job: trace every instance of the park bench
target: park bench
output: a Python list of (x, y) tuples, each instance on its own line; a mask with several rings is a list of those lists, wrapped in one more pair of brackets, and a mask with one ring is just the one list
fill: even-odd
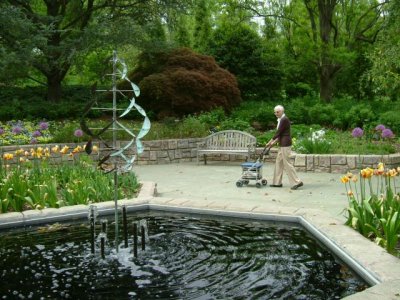
[(217, 132), (206, 137), (202, 143), (199, 143), (197, 150), (197, 163), (199, 163), (199, 158), (202, 154), (204, 157), (204, 164), (207, 164), (207, 154), (225, 154), (242, 155), (246, 156), (246, 161), (253, 155), (255, 154), (256, 148), (256, 138), (248, 133), (236, 130), (227, 130), (223, 131)]

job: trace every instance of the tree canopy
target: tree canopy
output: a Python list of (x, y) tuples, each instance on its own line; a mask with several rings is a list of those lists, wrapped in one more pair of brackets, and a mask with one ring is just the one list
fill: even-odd
[[(190, 0), (45, 0), (5, 0), (0, 3), (0, 84), (17, 86), (42, 85), (47, 87), (47, 100), (54, 102), (62, 100), (62, 84), (86, 84), (94, 78), (103, 79), (106, 58), (116, 49), (130, 64), (130, 68), (153, 73), (143, 74), (142, 79), (160, 73), (160, 67), (148, 62), (173, 48), (188, 47), (200, 54), (214, 57), (218, 65), (236, 76), (243, 100), (264, 100), (303, 96), (311, 93), (329, 104), (336, 96), (347, 95), (356, 99), (372, 98), (378, 95), (397, 100), (399, 93), (399, 0), (372, 1), (362, 0), (294, 0), (290, 1), (224, 0), (195, 1)], [(152, 68), (142, 68), (145, 62)]]
[[(3, 65), (2, 74), (5, 70), (21, 65), (20, 61), (24, 61), (23, 65), (31, 69), (25, 68), (23, 72), (16, 72), (12, 74), (29, 78), (46, 85), (48, 90), (47, 97), (48, 101), (57, 101), (61, 100), (62, 82), (78, 56), (103, 46), (109, 47), (143, 42), (146, 29), (154, 29), (154, 25), (146, 28), (145, 25), (157, 23), (167, 7), (179, 8), (185, 5), (186, 1), (170, 0), (126, 0), (122, 1), (94, 0), (81, 1), (77, 0), (44, 0), (22, 1), (7, 0), (1, 4), (0, 25), (0, 52), (8, 59)], [(11, 28), (8, 24), (15, 24)]]

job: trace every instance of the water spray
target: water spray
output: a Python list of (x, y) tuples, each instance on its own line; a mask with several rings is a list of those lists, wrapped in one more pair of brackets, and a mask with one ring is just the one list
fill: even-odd
[(137, 258), (138, 254), (138, 249), (137, 251), (138, 243), (138, 227), (136, 222), (134, 222), (133, 225), (133, 243), (134, 257)]
[(123, 226), (123, 230), (124, 242), (125, 248), (128, 248), (128, 236), (127, 219), (127, 210), (125, 205), (123, 205), (122, 208)]

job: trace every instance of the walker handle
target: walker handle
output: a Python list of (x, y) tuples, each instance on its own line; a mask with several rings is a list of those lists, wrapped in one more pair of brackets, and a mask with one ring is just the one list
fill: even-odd
[(271, 146), (269, 147), (264, 147), (263, 151), (261, 153), (260, 158), (261, 158), (266, 155), (270, 155), (269, 154), (271, 147)]

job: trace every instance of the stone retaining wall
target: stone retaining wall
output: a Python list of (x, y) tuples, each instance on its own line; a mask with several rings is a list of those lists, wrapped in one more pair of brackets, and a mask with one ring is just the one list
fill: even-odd
[[(344, 173), (348, 171), (355, 171), (367, 167), (376, 167), (379, 162), (383, 162), (389, 168), (400, 166), (400, 153), (388, 155), (342, 155), (318, 154), (314, 155), (308, 154), (300, 154), (292, 153), (291, 160), (297, 170), (307, 172)], [(140, 165), (151, 164), (163, 164), (187, 162), (197, 161), (197, 145), (204, 140), (201, 138), (192, 138), (190, 139), (175, 139), (163, 140), (143, 141), (144, 151), (137, 159), (136, 163)], [(216, 154), (218, 155), (207, 155), (207, 161), (230, 161), (239, 163), (244, 161), (244, 157), (239, 155)], [(8, 152), (13, 152), (18, 149), (22, 148), (28, 150), (34, 147), (30, 145), (22, 146), (6, 146), (2, 148), (3, 153)], [(276, 157), (277, 149), (271, 149), (270, 154), (264, 157), (265, 162), (273, 163)], [(52, 154), (51, 159), (56, 162), (64, 160), (73, 160), (72, 156), (63, 156), (59, 154)], [(35, 147), (52, 147), (56, 144), (49, 144), (47, 145), (38, 145)], [(96, 154), (92, 154), (92, 158), (96, 160), (103, 155)], [(257, 148), (257, 155), (255, 159), (259, 156), (264, 148)], [(78, 144), (67, 144), (71, 151)], [(203, 158), (200, 156), (200, 163), (203, 163)], [(119, 147), (127, 142), (121, 142)], [(58, 144), (61, 148), (65, 144)], [(98, 146), (101, 150), (101, 145)], [(128, 155), (133, 153), (127, 153)]]
[[(298, 154), (293, 152), (291, 159), (297, 171), (312, 172), (342, 173), (359, 170), (366, 167), (375, 167), (382, 161), (389, 168), (400, 166), (400, 153), (385, 155), (349, 155), (327, 154)], [(139, 164), (178, 163), (183, 162), (197, 161), (197, 144), (203, 141), (202, 137), (194, 139), (144, 141), (145, 152), (138, 159)], [(207, 161), (222, 161), (243, 162), (245, 157), (238, 155), (217, 154), (217, 155), (207, 155)], [(272, 163), (276, 160), (277, 149), (271, 149), (270, 154), (264, 157), (264, 161)], [(263, 148), (257, 148), (257, 156), (254, 160), (261, 154)], [(203, 163), (203, 158), (200, 156), (200, 163)]]
[(341, 155), (317, 154), (313, 155), (297, 154), (294, 155), (294, 164), (297, 170), (301, 171), (310, 172), (342, 173), (349, 171), (354, 171), (369, 167), (375, 168), (380, 162), (384, 163), (387, 168), (392, 168), (400, 166), (400, 153), (395, 154), (385, 155)]

